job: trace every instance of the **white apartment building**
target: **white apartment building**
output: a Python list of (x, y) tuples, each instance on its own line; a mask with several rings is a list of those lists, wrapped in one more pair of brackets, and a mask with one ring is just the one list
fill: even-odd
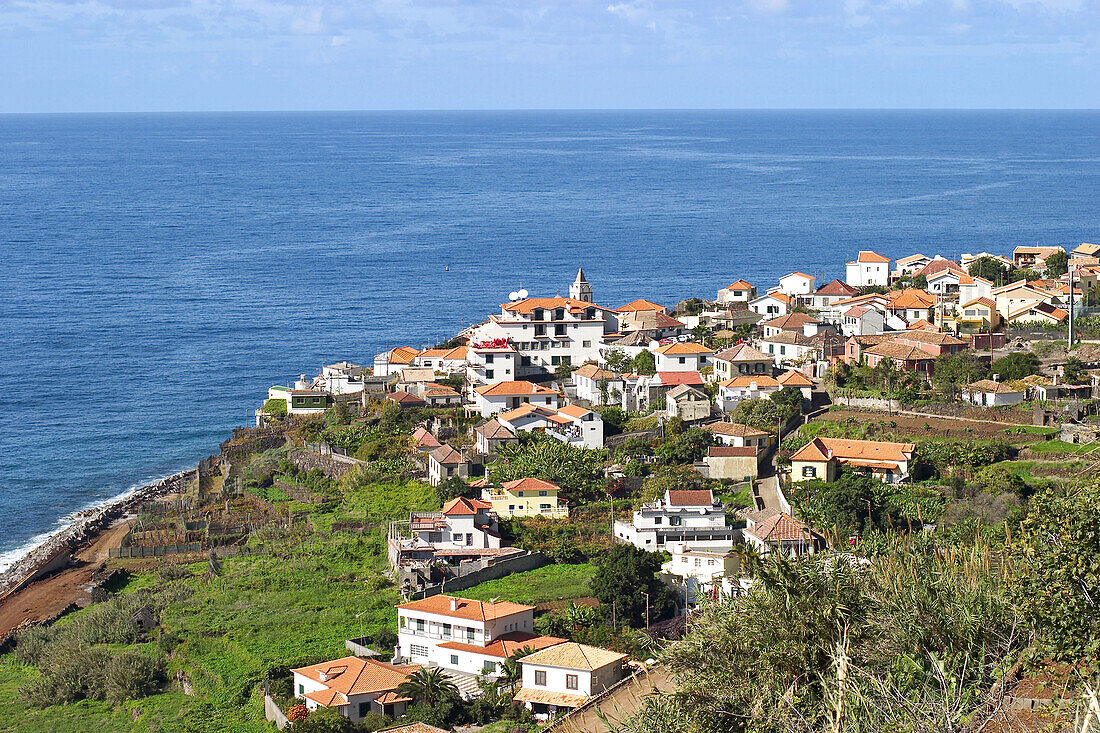
[(524, 703), (537, 719), (544, 720), (582, 705), (592, 696), (597, 695), (621, 680), (625, 674), (624, 665), (627, 655), (570, 641), (548, 647), (521, 658), (522, 686), (513, 699)]
[(678, 543), (665, 548), (672, 558), (661, 566), (661, 580), (676, 593), (678, 615), (683, 615), (694, 609), (706, 598), (717, 599), (731, 597), (740, 591), (739, 579), (740, 567), (738, 559), (730, 550), (700, 550)]
[(779, 290), (783, 293), (790, 296), (807, 296), (814, 292), (816, 277), (800, 272), (794, 272), (779, 278)]
[(520, 356), (505, 338), (500, 338), (471, 344), (467, 349), (465, 371), (466, 377), (467, 395), (468, 399), (474, 399), (473, 391), (480, 386), (502, 382), (516, 380), (519, 369)]
[(614, 526), (615, 535), (618, 540), (649, 551), (662, 550), (671, 543), (682, 543), (692, 548), (715, 549), (727, 549), (732, 546), (734, 539), (734, 530), (726, 525), (726, 513), (721, 502), (715, 500), (710, 490), (667, 490), (663, 498), (644, 505), (633, 514), (632, 522), (615, 521)]
[(611, 311), (588, 301), (571, 298), (554, 297), (550, 298), (526, 298), (503, 304), (499, 314), (490, 315), (488, 320), (475, 328), (471, 343), (506, 339), (520, 356), (516, 378), (533, 374), (552, 372), (561, 364), (581, 364), (587, 361), (598, 361), (605, 334), (614, 332), (617, 326), (617, 319)]

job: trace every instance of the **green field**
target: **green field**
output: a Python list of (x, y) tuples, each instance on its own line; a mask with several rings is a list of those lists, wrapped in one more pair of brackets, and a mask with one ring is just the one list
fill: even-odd
[(479, 600), (487, 600), (497, 598), (530, 605), (552, 601), (573, 599), (592, 596), (588, 584), (595, 571), (595, 566), (589, 563), (572, 565), (549, 565), (533, 570), (514, 574), (507, 577), (482, 583), (475, 587), (455, 594)]

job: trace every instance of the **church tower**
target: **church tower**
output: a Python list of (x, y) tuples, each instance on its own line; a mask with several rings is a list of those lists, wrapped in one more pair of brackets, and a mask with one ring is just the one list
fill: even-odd
[(582, 269), (579, 269), (575, 280), (570, 287), (569, 297), (573, 299), (589, 302), (593, 302), (593, 289), (586, 279)]

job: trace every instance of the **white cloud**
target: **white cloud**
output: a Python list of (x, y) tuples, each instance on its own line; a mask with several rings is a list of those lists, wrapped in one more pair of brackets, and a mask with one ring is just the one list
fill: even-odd
[(349, 42), (350, 38), (344, 35), (334, 35), (331, 40), (331, 46), (334, 47), (344, 46)]

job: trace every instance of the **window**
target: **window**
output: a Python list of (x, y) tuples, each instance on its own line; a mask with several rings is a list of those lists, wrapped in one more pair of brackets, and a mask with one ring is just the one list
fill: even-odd
[(544, 504), (540, 504), (540, 509), (543, 510), (548, 510), (552, 508), (550, 504), (546, 503), (542, 503)]
[(573, 690), (578, 690), (578, 676), (573, 674), (566, 674), (566, 689)]
[(546, 672), (541, 670), (536, 670), (534, 676), (535, 684), (541, 686), (546, 686)]
[(416, 619), (416, 629), (418, 633), (423, 633), (425, 629), (425, 621), (422, 619)]
[(298, 694), (303, 696), (304, 692), (304, 684), (299, 684), (298, 687)]
[(486, 354), (485, 357), (485, 361), (488, 365), (489, 364), (493, 363), (494, 359), (494, 355), (492, 354)]
[(496, 669), (496, 663), (491, 661), (485, 661), (483, 665), (483, 670), (482, 670), (484, 674), (492, 674)]
[(804, 466), (802, 469), (802, 477), (807, 478), (816, 478), (816, 467), (812, 466)]
[(370, 711), (370, 701), (359, 703), (358, 708), (358, 717), (361, 718), (365, 717)]
[(442, 626), (442, 636), (445, 638), (450, 638), (452, 633), (452, 625), (445, 622)]
[(591, 346), (591, 341), (589, 340), (583, 340), (581, 345), (585, 348), (590, 348)]
[(679, 357), (678, 359), (678, 363), (681, 364), (685, 364), (686, 362), (686, 358), (684, 357)]
[(473, 542), (473, 534), (471, 533), (467, 533), (466, 536), (466, 545), (468, 546), (472, 546)]
[(467, 628), (466, 631), (467, 641), (472, 643), (475, 639), (475, 629), (471, 628)]
[(543, 497), (548, 496), (548, 492), (545, 490), (541, 490), (538, 492), (538, 496)]
[(494, 370), (490, 369), (486, 369), (485, 372), (487, 380), (488, 379), (493, 379), (494, 377)]
[(410, 652), (411, 656), (418, 657), (428, 657), (428, 648), (424, 646), (418, 645), (410, 645)]
[(653, 521), (654, 525), (658, 525), (662, 524), (662, 517), (654, 517)]
[(694, 563), (695, 567), (701, 567), (702, 563), (701, 558), (695, 558)]
[(450, 658), (450, 662), (452, 666), (458, 666), (458, 656), (456, 655), (451, 655)]
[(669, 518), (669, 526), (680, 526), (682, 523), (682, 518), (680, 517), (674, 516)]

